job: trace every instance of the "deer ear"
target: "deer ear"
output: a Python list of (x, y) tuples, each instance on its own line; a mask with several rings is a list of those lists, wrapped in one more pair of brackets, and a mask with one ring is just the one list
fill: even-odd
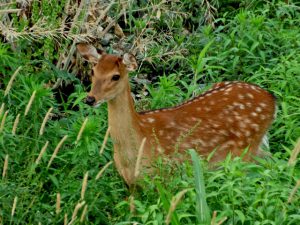
[(80, 43), (76, 45), (78, 51), (82, 56), (83, 57), (88, 61), (92, 63), (93, 63), (97, 64), (99, 60), (101, 57), (101, 55), (94, 46), (89, 45), (84, 43)]
[(128, 71), (134, 71), (136, 70), (138, 66), (135, 58), (132, 54), (126, 53), (125, 53), (123, 57), (122, 63), (125, 65)]

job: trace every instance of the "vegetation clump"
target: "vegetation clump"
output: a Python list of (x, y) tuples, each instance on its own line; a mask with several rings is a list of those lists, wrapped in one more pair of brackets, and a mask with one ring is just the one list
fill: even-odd
[[(0, 224), (204, 224), (300, 224), (300, 171), (298, 154), (300, 150), (300, 6), (297, 1), (208, 0), (162, 1), (154, 0), (144, 1), (34, 0), (30, 1), (4, 1), (0, 6), (0, 164), (2, 174), (0, 185)], [(143, 190), (129, 191), (118, 174), (112, 162), (112, 144), (107, 136), (107, 115), (105, 103), (98, 109), (90, 108), (83, 101), (89, 88), (90, 67), (81, 62), (75, 51), (75, 45), (79, 42), (89, 42), (110, 53), (121, 54), (129, 52), (136, 56), (140, 66), (137, 72), (131, 75), (131, 84), (138, 111), (172, 106), (203, 92), (213, 83), (226, 80), (240, 80), (255, 83), (273, 93), (277, 97), (278, 113), (269, 133), (269, 152), (273, 155), (266, 158), (257, 158), (257, 163), (245, 163), (242, 159), (229, 156), (216, 169), (210, 170), (206, 159), (199, 161), (194, 152), (190, 150), (191, 162), (169, 166), (162, 161), (156, 162), (159, 173), (156, 177), (146, 177), (142, 183)]]

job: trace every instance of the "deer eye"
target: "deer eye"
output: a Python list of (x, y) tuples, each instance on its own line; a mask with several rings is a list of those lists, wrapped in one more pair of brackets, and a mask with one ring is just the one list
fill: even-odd
[(112, 78), (113, 81), (118, 81), (120, 79), (120, 75), (116, 74), (117, 75), (113, 75)]

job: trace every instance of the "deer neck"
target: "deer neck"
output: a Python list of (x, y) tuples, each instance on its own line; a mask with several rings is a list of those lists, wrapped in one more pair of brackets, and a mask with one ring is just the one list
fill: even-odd
[(135, 165), (136, 158), (139, 147), (142, 139), (140, 131), (137, 112), (135, 111), (133, 101), (131, 95), (129, 83), (122, 94), (121, 92), (117, 97), (112, 100), (108, 101), (108, 120), (110, 128), (110, 134), (113, 141), (114, 147), (114, 153), (119, 159), (123, 166), (130, 165)]

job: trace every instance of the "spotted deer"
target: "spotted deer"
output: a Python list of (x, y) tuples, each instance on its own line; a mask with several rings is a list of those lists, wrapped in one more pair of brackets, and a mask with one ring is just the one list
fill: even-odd
[(128, 73), (137, 69), (137, 62), (132, 55), (126, 54), (122, 57), (101, 52), (94, 47), (86, 44), (78, 44), (77, 49), (82, 56), (93, 64), (91, 79), (91, 89), (86, 99), (87, 103), (92, 106), (97, 106), (103, 102), (108, 102), (108, 122), (110, 129), (110, 134), (114, 148), (114, 161), (118, 171), (128, 185), (134, 184), (138, 178), (135, 174), (135, 168), (139, 149), (143, 141), (144, 143), (141, 165), (145, 171), (151, 170), (151, 166), (154, 160), (160, 156), (175, 160), (180, 158), (177, 153), (183, 153), (188, 149), (194, 149), (204, 157), (215, 151), (211, 159), (212, 162), (222, 161), (230, 151), (233, 156), (240, 156), (247, 147), (249, 149), (243, 159), (248, 161), (260, 153), (260, 145), (264, 136), (274, 117), (275, 107), (275, 99), (270, 93), (255, 85), (238, 81), (217, 83), (208, 91), (184, 103), (177, 106), (143, 112), (136, 112), (131, 95)]

